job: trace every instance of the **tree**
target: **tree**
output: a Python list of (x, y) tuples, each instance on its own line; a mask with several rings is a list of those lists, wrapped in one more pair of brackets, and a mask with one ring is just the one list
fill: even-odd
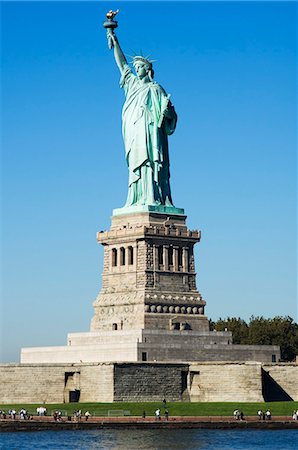
[(272, 319), (266, 319), (262, 316), (253, 317), (252, 315), (248, 324), (243, 319), (234, 317), (225, 319), (220, 318), (217, 322), (209, 321), (211, 330), (222, 331), (227, 330), (233, 332), (233, 343), (236, 344), (263, 345), (276, 345), (280, 346), (282, 361), (294, 361), (298, 352), (298, 324), (294, 322), (292, 318), (288, 316), (283, 317), (277, 316)]
[(216, 323), (215, 321), (213, 329), (217, 331), (225, 331), (225, 330), (229, 331), (233, 333), (233, 343), (236, 344), (244, 344), (248, 343), (246, 342), (248, 338), (248, 326), (244, 320), (240, 318), (231, 317), (233, 318), (228, 317), (227, 319), (222, 319), (220, 318)]
[(288, 316), (285, 317), (277, 316), (272, 319), (265, 319), (262, 317), (257, 317), (251, 316), (249, 324), (249, 343), (259, 345), (279, 345), (281, 350), (281, 360), (288, 361), (293, 361), (298, 353), (298, 324), (294, 322), (292, 318)]

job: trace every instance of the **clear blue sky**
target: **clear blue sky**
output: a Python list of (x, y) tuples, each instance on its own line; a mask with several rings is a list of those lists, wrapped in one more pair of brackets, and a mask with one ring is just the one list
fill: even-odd
[(296, 4), (292, 2), (189, 2), (12, 2), (2, 3), (2, 41), (3, 185), (2, 196), (3, 228), (2, 241), (3, 257), (2, 328), (4, 339), (3, 361), (18, 361), (20, 348), (26, 346), (65, 345), (67, 332), (88, 331), (93, 312), (92, 303), (100, 289), (103, 251), (96, 243), (95, 232), (109, 228), (112, 209), (123, 206), (126, 198), (127, 174), (121, 131), (121, 110), (124, 97), (119, 85), (118, 69), (108, 48), (102, 23), (109, 8), (120, 9), (118, 35), (125, 54), (141, 51), (155, 59), (155, 78), (170, 93), (179, 117), (177, 130), (170, 139), (171, 181), (175, 206), (185, 208), (189, 227), (202, 229), (202, 238), (196, 253), (198, 287), (207, 303), (206, 313), (211, 319), (237, 315), (247, 320), (251, 315), (290, 315), (297, 321), (296, 272), (296, 62)]

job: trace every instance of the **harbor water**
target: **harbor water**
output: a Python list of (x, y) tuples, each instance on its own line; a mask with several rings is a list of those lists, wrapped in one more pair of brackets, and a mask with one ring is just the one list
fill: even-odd
[(164, 429), (140, 430), (128, 429), (114, 430), (101, 429), (86, 431), (51, 431), (29, 432), (12, 432), (2, 433), (0, 437), (0, 448), (4, 450), (41, 450), (45, 449), (66, 450), (96, 450), (100, 449), (107, 450), (167, 450), (223, 450), (228, 449), (239, 450), (274, 449), (285, 450), (298, 448), (298, 430), (232, 430), (180, 429), (168, 430)]

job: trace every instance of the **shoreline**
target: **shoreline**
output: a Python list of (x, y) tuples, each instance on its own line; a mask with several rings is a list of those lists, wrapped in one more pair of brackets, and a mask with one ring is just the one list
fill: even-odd
[(168, 421), (162, 420), (158, 421), (153, 417), (149, 417), (145, 419), (137, 417), (94, 417), (88, 420), (72, 421), (64, 420), (60, 422), (54, 421), (52, 417), (35, 418), (30, 420), (22, 420), (0, 419), (0, 432), (11, 432), (58, 431), (106, 429), (195, 429), (257, 429), (261, 430), (288, 429), (298, 430), (298, 421), (295, 421), (288, 417), (278, 417), (265, 421), (261, 421), (253, 417), (249, 417), (241, 421), (235, 420), (228, 417), (187, 417), (171, 417)]

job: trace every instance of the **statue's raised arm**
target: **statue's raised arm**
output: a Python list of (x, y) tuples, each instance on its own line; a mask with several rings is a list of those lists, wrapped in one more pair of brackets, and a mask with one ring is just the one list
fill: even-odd
[(119, 44), (118, 38), (117, 37), (114, 32), (109, 32), (108, 30), (109, 36), (113, 44), (114, 50), (114, 54), (115, 60), (118, 66), (121, 73), (123, 72), (125, 64), (126, 65), (127, 65), (127, 61), (125, 56)]
[(119, 44), (118, 38), (117, 37), (114, 32), (115, 28), (117, 28), (118, 24), (118, 22), (114, 20), (114, 17), (118, 14), (119, 10), (118, 10), (114, 12), (111, 9), (106, 15), (106, 16), (108, 20), (104, 22), (104, 26), (107, 30), (107, 34), (109, 49), (114, 48), (114, 53), (115, 59), (121, 73), (123, 72), (125, 64), (126, 65), (127, 65), (127, 61), (123, 52)]

